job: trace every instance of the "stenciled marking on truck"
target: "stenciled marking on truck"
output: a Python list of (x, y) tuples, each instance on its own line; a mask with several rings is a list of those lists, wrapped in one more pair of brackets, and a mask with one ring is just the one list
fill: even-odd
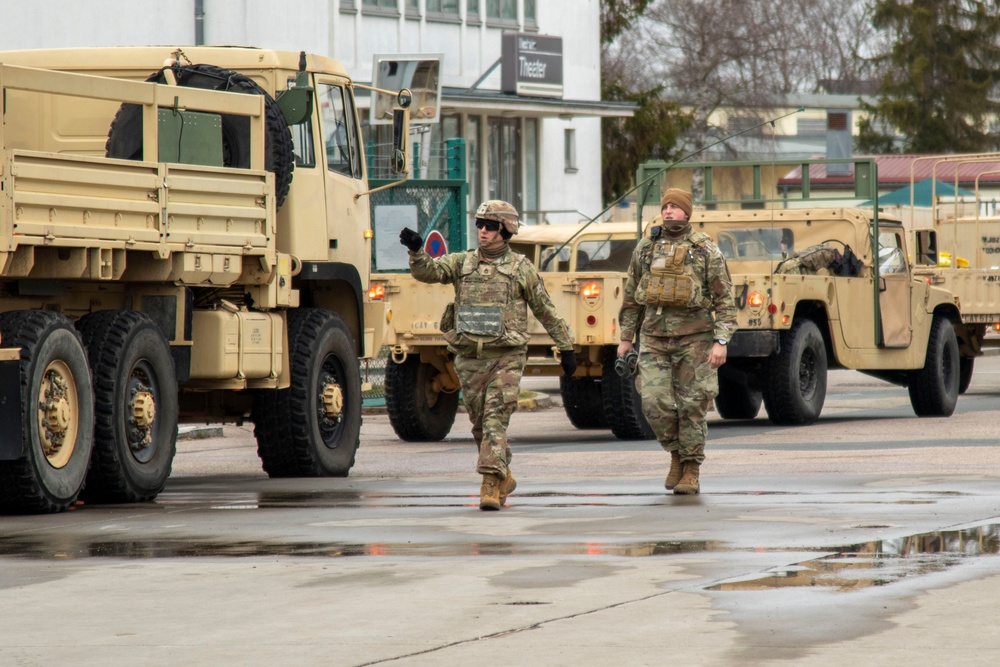
[(981, 249), (985, 254), (990, 255), (1000, 254), (1000, 236), (984, 236), (981, 237)]

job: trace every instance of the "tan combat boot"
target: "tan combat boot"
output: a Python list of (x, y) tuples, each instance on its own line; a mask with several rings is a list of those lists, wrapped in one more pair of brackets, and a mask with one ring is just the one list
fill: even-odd
[(683, 475), (680, 481), (673, 490), (674, 494), (698, 494), (700, 490), (699, 481), (699, 475), (700, 463), (689, 461), (683, 463)]
[(500, 495), (500, 490), (502, 482), (499, 476), (492, 474), (482, 474), (483, 479), (481, 487), (480, 502), (480, 510), (499, 510), (501, 506)]
[(665, 479), (664, 485), (667, 490), (671, 490), (675, 488), (680, 481), (682, 477), (683, 468), (681, 463), (679, 451), (675, 450), (670, 452), (671, 458), (671, 463), (668, 474)]
[(517, 484), (512, 472), (508, 468), (508, 473), (506, 479), (501, 482), (500, 486), (499, 501), (502, 506), (506, 504), (507, 498), (516, 488)]

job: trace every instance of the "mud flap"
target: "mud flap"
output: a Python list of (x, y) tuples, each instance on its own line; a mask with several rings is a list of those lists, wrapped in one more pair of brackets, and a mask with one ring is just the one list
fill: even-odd
[(16, 460), (22, 457), (24, 453), (23, 447), (24, 437), (23, 411), (21, 403), (22, 395), (20, 384), (20, 359), (0, 361), (0, 422), (4, 425), (0, 432), (0, 460)]

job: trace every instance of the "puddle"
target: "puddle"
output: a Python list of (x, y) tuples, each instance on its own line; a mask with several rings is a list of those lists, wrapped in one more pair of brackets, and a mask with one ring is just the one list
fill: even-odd
[(966, 558), (1000, 553), (1000, 524), (990, 524), (966, 529), (938, 531), (891, 540), (874, 541), (836, 549), (836, 553), (816, 559), (772, 569), (757, 577), (722, 583), (706, 588), (718, 591), (747, 591), (797, 587), (828, 587), (843, 591), (886, 585), (907, 577), (942, 571)]

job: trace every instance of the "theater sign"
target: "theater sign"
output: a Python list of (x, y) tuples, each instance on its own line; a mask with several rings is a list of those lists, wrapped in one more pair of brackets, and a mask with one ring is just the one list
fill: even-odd
[(561, 37), (540, 35), (533, 33), (519, 33), (507, 32), (502, 35), (502, 92), (520, 95), (559, 98), (563, 97), (563, 57)]

